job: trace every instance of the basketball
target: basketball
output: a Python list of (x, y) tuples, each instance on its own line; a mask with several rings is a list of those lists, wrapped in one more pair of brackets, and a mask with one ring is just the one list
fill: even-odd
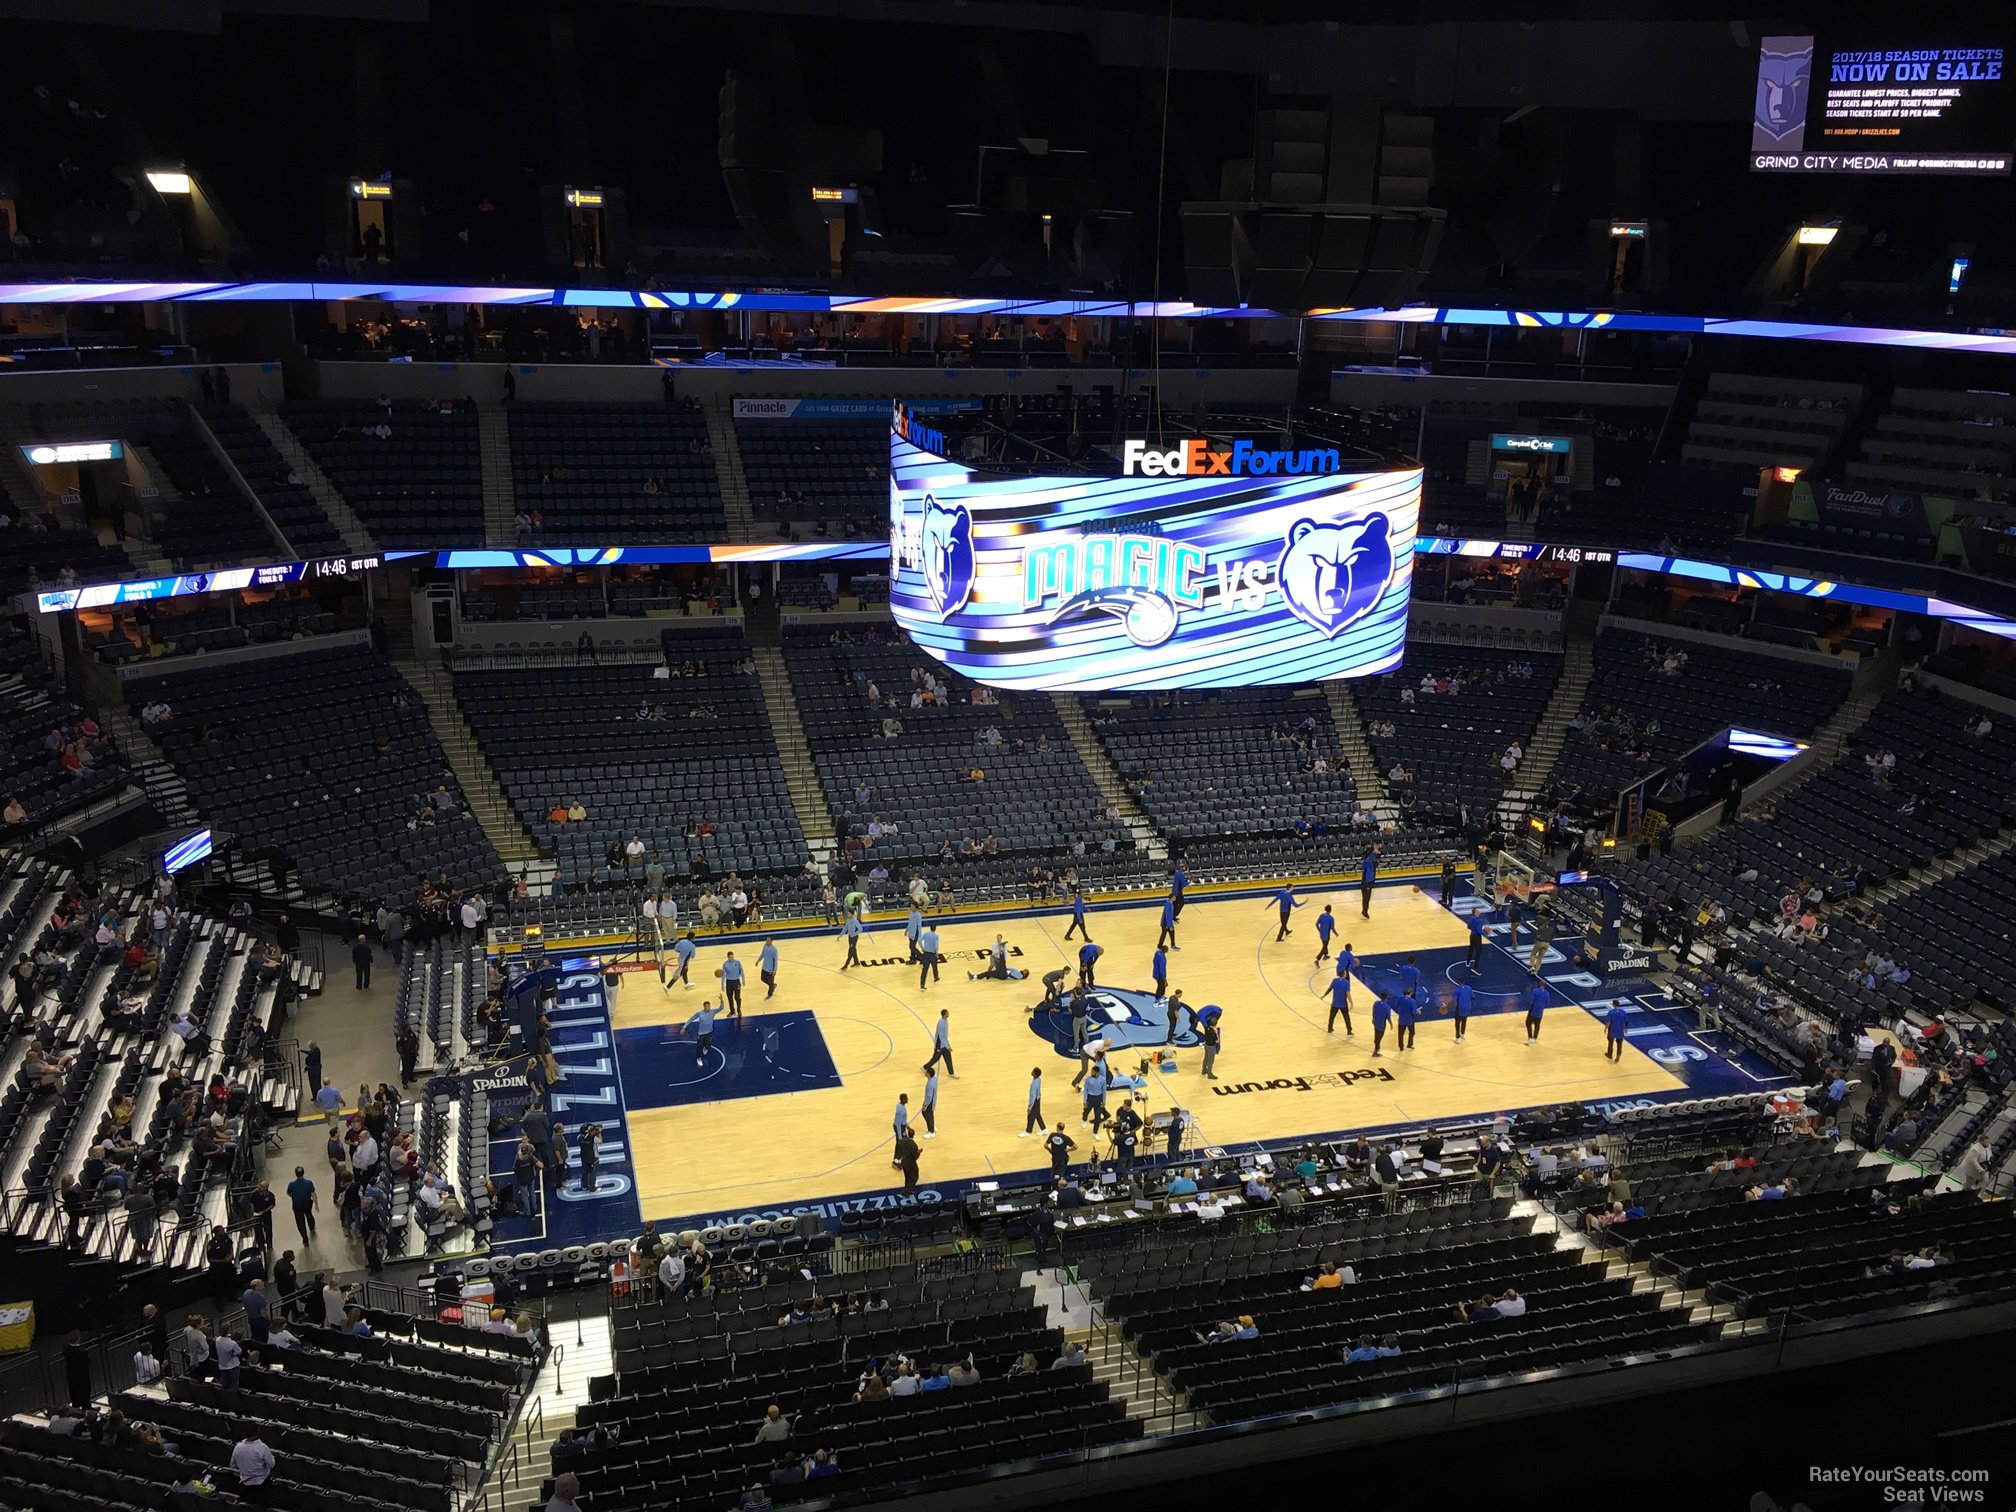
[(717, 967), (714, 972), (714, 975), (717, 980), (724, 978), (725, 972), (724, 968)]

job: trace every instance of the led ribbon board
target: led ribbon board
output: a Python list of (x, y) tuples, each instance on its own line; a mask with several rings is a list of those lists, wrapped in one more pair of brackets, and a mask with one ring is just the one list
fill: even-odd
[(1223, 465), (1184, 442), (1159, 455), (1176, 460), (1121, 477), (1013, 477), (984, 475), (913, 443), (932, 433), (900, 416), (891, 436), (891, 603), (894, 616), (919, 646), (973, 680), (1008, 688), (1092, 691), (1299, 683), (1383, 672), (1400, 663), (1403, 647), (1422, 479), (1420, 469), (1366, 472), (1310, 471), (1335, 453), (1247, 451)]

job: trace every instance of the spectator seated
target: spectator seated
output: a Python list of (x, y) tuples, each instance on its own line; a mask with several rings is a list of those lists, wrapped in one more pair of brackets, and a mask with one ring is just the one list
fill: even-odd
[(734, 422), (752, 509), (759, 521), (774, 520), (805, 536), (873, 534), (885, 529), (888, 510), (889, 429), (887, 421), (743, 419)]
[(515, 499), (522, 515), (541, 519), (537, 529), (521, 526), (519, 543), (598, 544), (632, 541), (702, 541), (723, 539), (726, 526), (704, 413), (693, 402), (646, 404), (518, 402), (508, 406)]
[(1352, 685), (1376, 768), (1387, 777), (1388, 792), (1404, 801), (1411, 795), (1413, 814), (1453, 822), (1460, 801), (1485, 814), (1494, 811), (1504, 790), (1520, 782), (1525, 752), (1561, 672), (1560, 656), (1480, 647), (1412, 646), (1401, 670)]
[(468, 401), (381, 402), (342, 400), (301, 400), (284, 406), (283, 417), (330, 481), (380, 544), (387, 547), (433, 547), (484, 542), (484, 513), (478, 416)]

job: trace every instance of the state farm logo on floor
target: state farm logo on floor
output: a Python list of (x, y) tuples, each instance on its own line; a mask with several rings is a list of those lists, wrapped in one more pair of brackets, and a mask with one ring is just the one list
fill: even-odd
[(1285, 1090), (1303, 1092), (1322, 1089), (1349, 1088), (1361, 1081), (1374, 1080), (1390, 1083), (1396, 1079), (1388, 1068), (1369, 1068), (1360, 1070), (1318, 1074), (1306, 1077), (1278, 1078), (1264, 1082), (1250, 1082), (1213, 1085), (1213, 1095), (1224, 1096)]

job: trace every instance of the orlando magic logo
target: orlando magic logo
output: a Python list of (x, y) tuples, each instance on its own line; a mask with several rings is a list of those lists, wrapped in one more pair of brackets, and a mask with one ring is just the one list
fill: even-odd
[(1283, 601), (1293, 614), (1326, 636), (1333, 637), (1371, 612), (1385, 592), (1395, 568), (1388, 516), (1375, 512), (1361, 520), (1340, 525), (1298, 521), (1289, 531), (1274, 571)]
[(963, 504), (946, 505), (930, 494), (925, 497), (921, 544), (922, 570), (929, 601), (941, 621), (948, 618), (966, 604), (971, 593), (975, 574), (975, 558), (972, 515)]
[[(1166, 1000), (1156, 1000), (1151, 993), (1129, 989), (1101, 987), (1088, 992), (1088, 1038), (1104, 1038), (1110, 1050), (1172, 1045), (1189, 1048), (1202, 1043), (1189, 1013), (1183, 1013), (1172, 1039), (1169, 1032), (1170, 1016)], [(1050, 1042), (1060, 1055), (1076, 1059), (1071, 1037), (1071, 1015), (1062, 1007), (1034, 1013), (1029, 1021), (1033, 1031)]]
[(1064, 619), (1086, 612), (1100, 612), (1118, 619), (1129, 638), (1137, 645), (1150, 648), (1163, 644), (1174, 635), (1177, 624), (1177, 609), (1167, 596), (1153, 590), (1137, 587), (1111, 587), (1088, 590), (1068, 599), (1053, 612), (1048, 622), (1054, 625)]

